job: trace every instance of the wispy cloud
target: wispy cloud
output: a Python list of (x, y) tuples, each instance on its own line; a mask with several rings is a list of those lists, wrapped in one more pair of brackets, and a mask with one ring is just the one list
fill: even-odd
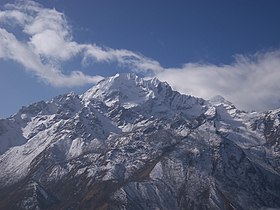
[[(73, 40), (71, 28), (64, 14), (54, 9), (45, 8), (33, 1), (21, 1), (14, 4), (5, 4), (4, 10), (0, 11), (0, 22), (2, 26), (0, 29), (0, 58), (13, 60), (23, 65), (27, 71), (31, 72), (44, 81), (55, 86), (75, 86), (82, 85), (86, 83), (95, 83), (103, 77), (86, 75), (80, 71), (74, 71), (69, 75), (64, 74), (64, 70), (59, 68), (60, 64), (69, 61), (74, 57), (78, 55), (82, 56), (81, 64), (92, 62), (114, 62), (118, 65), (127, 67), (133, 70), (150, 71), (157, 71), (162, 68), (159, 63), (155, 61), (137, 53), (123, 49), (115, 49), (98, 46), (94, 44), (81, 44)], [(10, 32), (5, 29), (5, 26), (11, 26), (20, 30), (27, 38), (24, 39), (16, 33)]]
[(216, 95), (222, 95), (242, 109), (249, 110), (262, 110), (276, 108), (280, 107), (280, 81), (280, 51), (278, 50), (262, 53), (258, 53), (249, 56), (239, 55), (235, 57), (235, 61), (229, 65), (219, 65), (191, 63), (186, 64), (180, 68), (169, 68), (157, 74), (157, 77), (162, 80), (168, 81), (174, 88), (181, 92), (205, 98), (207, 99)]
[[(84, 64), (105, 63), (114, 63), (122, 67), (127, 67), (130, 71), (139, 72), (157, 77), (161, 80), (167, 81), (172, 87), (184, 93), (194, 95), (199, 97), (208, 98), (220, 94), (244, 109), (254, 109), (261, 110), (279, 107), (280, 75), (279, 67), (280, 65), (280, 51), (276, 50), (268, 52), (258, 53), (248, 56), (242, 55), (236, 56), (235, 60), (232, 64), (224, 65), (219, 65), (195, 63), (187, 63), (181, 67), (165, 68), (156, 60), (146, 57), (142, 54), (124, 49), (114, 49), (94, 44), (78, 43), (73, 39), (71, 28), (64, 14), (54, 9), (45, 8), (41, 5), (33, 1), (20, 1), (13, 4), (6, 4), (0, 14), (0, 58), (13, 60), (23, 65), (26, 69), (26, 71), (34, 74), (41, 80), (55, 86), (77, 86), (89, 83), (95, 83), (103, 77), (97, 76), (87, 75), (80, 71), (71, 71), (68, 75), (60, 66), (64, 63), (69, 61), (78, 54), (81, 58), (81, 70)], [(11, 29), (16, 29), (17, 34)]]
[[(101, 79), (101, 76), (94, 76), (86, 75), (80, 71), (73, 71), (69, 74), (65, 75), (59, 67), (61, 63), (70, 59), (81, 51), (81, 47), (76, 42), (72, 41), (71, 31), (64, 15), (54, 9), (47, 9), (32, 1), (23, 1), (15, 4), (6, 4), (3, 11), (0, 11), (0, 21), (2, 24), (2, 28), (0, 28), (0, 58), (13, 60), (23, 65), (28, 72), (32, 72), (34, 74), (41, 80), (55, 86), (79, 86), (88, 83), (95, 83)], [(8, 32), (4, 27), (7, 26), (11, 26), (17, 29), (20, 29), (27, 38), (25, 40), (21, 37), (17, 38), (16, 33)]]
[(162, 71), (163, 69), (158, 61), (148, 58), (138, 53), (123, 49), (114, 49), (106, 47), (107, 48), (103, 48), (96, 45), (80, 45), (83, 46), (84, 52), (84, 62), (91, 60), (99, 62), (116, 62), (118, 65), (128, 67), (133, 71), (140, 72), (152, 72), (154, 73)]

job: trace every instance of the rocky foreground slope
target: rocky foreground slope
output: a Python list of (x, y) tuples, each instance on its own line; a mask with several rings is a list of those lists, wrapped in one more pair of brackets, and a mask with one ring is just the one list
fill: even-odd
[(0, 209), (77, 209), (144, 210), (215, 209), (261, 209), (280, 208), (280, 109), (263, 113), (240, 111), (232, 104), (221, 97), (216, 97), (209, 101), (181, 94), (172, 90), (168, 84), (154, 79), (147, 81), (133, 74), (118, 74), (100, 82), (82, 95), (72, 93), (58, 96), (49, 102), (42, 101), (23, 108), (16, 114), (6, 119), (0, 119)]

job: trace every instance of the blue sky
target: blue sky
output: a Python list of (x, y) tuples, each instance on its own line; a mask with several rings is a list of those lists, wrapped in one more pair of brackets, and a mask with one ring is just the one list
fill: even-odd
[(41, 100), (48, 100), (59, 94), (71, 91), (82, 93), (103, 77), (114, 75), (118, 72), (134, 72), (146, 76), (157, 76), (160, 80), (167, 81), (175, 89), (181, 92), (208, 99), (215, 95), (222, 95), (242, 109), (249, 110), (266, 110), (280, 107), (279, 95), (280, 87), (280, 26), (280, 1), (238, 0), (234, 1), (216, 0), (211, 1), (191, 0), (168, 1), (164, 0), (122, 0), (118, 1), (112, 0), (105, 1), (87, 0), (80, 1), (68, 0), (12, 1), (0, 0), (0, 88), (1, 92), (0, 117), (6, 117), (14, 113), (22, 106)]

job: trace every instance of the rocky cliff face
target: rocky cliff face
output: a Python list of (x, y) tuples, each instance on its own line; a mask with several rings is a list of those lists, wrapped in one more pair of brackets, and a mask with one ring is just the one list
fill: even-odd
[(154, 79), (147, 81), (133, 74), (120, 74), (102, 81), (82, 95), (72, 93), (59, 96), (48, 102), (40, 102), (23, 108), (16, 114), (7, 119), (0, 119), (0, 209), (112, 209), (116, 210), (159, 209), (165, 210), (188, 209), (259, 209), (280, 208), (280, 109), (264, 113), (244, 112), (236, 109), (234, 105), (219, 96), (209, 101), (181, 94), (172, 90), (168, 84)]

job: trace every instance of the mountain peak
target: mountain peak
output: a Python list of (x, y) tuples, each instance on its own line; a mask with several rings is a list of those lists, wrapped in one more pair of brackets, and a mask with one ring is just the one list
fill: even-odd
[(213, 106), (218, 106), (222, 104), (227, 105), (232, 105), (232, 103), (224, 98), (224, 97), (220, 95), (217, 95), (213, 97), (209, 100), (210, 104), (215, 105)]
[(118, 73), (113, 76), (109, 78), (120, 80), (136, 80), (140, 77), (134, 73)]
[[(88, 102), (92, 100), (97, 99), (104, 101), (107, 106), (111, 106), (113, 104), (117, 102), (121, 103), (125, 107), (129, 107), (134, 106), (147, 100), (154, 97), (157, 93), (157, 87), (161, 82), (156, 78), (151, 79), (147, 80), (133, 73), (120, 73), (100, 81), (97, 85), (85, 92), (82, 97), (84, 101)], [(170, 86), (166, 84), (165, 86)]]
[(132, 73), (117, 73), (116, 75), (106, 78), (100, 81), (96, 86), (113, 86), (115, 87), (123, 85), (124, 83), (128, 83), (138, 85), (145, 85), (143, 84), (147, 82), (145, 81), (152, 81), (150, 82), (153, 86), (157, 86), (160, 82), (157, 78), (146, 79), (146, 78), (136, 75), (138, 74)]

